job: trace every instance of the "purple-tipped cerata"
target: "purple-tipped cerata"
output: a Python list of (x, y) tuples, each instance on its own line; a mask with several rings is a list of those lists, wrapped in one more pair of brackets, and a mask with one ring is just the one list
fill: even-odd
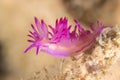
[[(84, 51), (92, 46), (95, 41), (97, 36), (99, 36), (101, 32), (102, 32), (104, 28), (107, 28), (104, 26), (99, 22), (96, 23), (98, 24), (96, 28), (95, 29), (94, 25), (90, 26), (90, 29), (92, 30), (86, 30), (82, 27), (78, 21), (74, 20), (75, 24), (75, 25), (73, 28), (75, 29), (71, 30), (72, 25), (68, 25), (68, 20), (65, 16), (65, 18), (61, 18), (56, 20), (55, 27), (54, 27), (50, 25), (49, 26), (45, 24), (45, 23), (42, 19), (39, 23), (39, 21), (35, 16), (35, 24), (37, 25), (31, 25), (33, 30), (32, 33), (30, 30), (30, 33), (31, 34), (27, 35), (33, 39), (27, 41), (31, 43), (31, 45), (24, 51), (25, 53), (29, 50), (34, 47), (36, 47), (36, 53), (37, 55), (39, 51), (42, 51), (54, 56), (59, 57), (64, 57), (73, 56), (79, 54), (80, 54), (81, 51)], [(50, 31), (48, 31), (48, 28), (52, 30)]]

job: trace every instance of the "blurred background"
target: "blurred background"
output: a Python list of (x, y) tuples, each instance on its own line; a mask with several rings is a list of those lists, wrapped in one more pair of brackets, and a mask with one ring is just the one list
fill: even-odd
[(73, 19), (76, 19), (80, 21), (82, 25), (88, 26), (92, 23), (96, 22), (96, 20), (100, 20), (103, 24), (112, 26), (119, 25), (120, 25), (120, 0), (0, 0), (0, 80), (22, 80), (30, 75), (34, 74), (34, 72), (38, 71), (43, 67), (54, 63), (57, 59), (53, 57), (46, 54), (40, 53), (37, 57), (35, 54), (35, 49), (33, 49), (26, 54), (23, 54), (25, 48), (30, 44), (25, 41), (29, 38), (25, 35), (27, 35), (29, 30), (31, 30), (30, 24), (35, 22), (34, 21), (34, 16), (38, 17), (40, 19), (44, 19), (47, 24), (52, 24), (53, 26), (56, 19), (57, 18), (63, 17), (67, 16), (70, 21), (68, 22), (73, 25)]

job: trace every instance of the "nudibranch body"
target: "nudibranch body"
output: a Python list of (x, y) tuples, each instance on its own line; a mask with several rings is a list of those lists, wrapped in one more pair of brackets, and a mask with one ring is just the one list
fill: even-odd
[[(34, 47), (36, 47), (36, 53), (37, 55), (39, 51), (42, 51), (47, 53), (56, 57), (65, 57), (77, 55), (81, 53), (81, 52), (86, 50), (92, 46), (96, 40), (97, 36), (99, 36), (103, 30), (104, 28), (105, 30), (106, 26), (103, 26), (100, 22), (96, 23), (99, 25), (95, 28), (94, 25), (91, 25), (90, 28), (92, 30), (86, 30), (82, 27), (78, 21), (74, 20), (75, 24), (75, 26), (73, 30), (71, 32), (71, 27), (73, 26), (69, 25), (68, 24), (68, 20), (65, 16), (65, 18), (61, 18), (56, 20), (55, 27), (54, 27), (50, 25), (46, 25), (46, 24), (42, 19), (41, 22), (39, 22), (39, 21), (35, 16), (35, 21), (36, 27), (35, 27), (32, 25), (31, 24), (33, 31), (32, 33), (30, 30), (30, 35), (27, 35), (32, 38), (32, 40), (28, 40), (28, 42), (31, 42), (31, 45), (24, 51), (25, 53), (29, 50)], [(49, 29), (47, 28), (51, 29), (51, 32), (47, 30)]]

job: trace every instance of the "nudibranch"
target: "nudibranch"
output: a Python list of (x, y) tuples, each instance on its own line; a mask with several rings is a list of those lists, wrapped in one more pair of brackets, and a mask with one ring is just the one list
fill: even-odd
[[(66, 17), (58, 19), (57, 19), (54, 27), (50, 25), (46, 25), (46, 22), (45, 24), (44, 20), (39, 21), (35, 16), (35, 26), (32, 24), (31, 24), (33, 31), (30, 31), (30, 33), (31, 34), (27, 35), (33, 39), (27, 41), (31, 43), (31, 45), (23, 52), (25, 53), (29, 50), (34, 47), (36, 47), (36, 54), (38, 54), (40, 50), (41, 51), (42, 51), (56, 57), (67, 57), (77, 55), (91, 47), (95, 42), (97, 37), (101, 34), (104, 29), (107, 28), (107, 27), (103, 25), (98, 21), (97, 23), (97, 27), (95, 28), (94, 24), (90, 26), (90, 30), (85, 30), (76, 19), (75, 21), (74, 19), (75, 25), (72, 31), (71, 27), (73, 26), (69, 25), (68, 24), (68, 19)], [(47, 30), (50, 29), (51, 31)]]

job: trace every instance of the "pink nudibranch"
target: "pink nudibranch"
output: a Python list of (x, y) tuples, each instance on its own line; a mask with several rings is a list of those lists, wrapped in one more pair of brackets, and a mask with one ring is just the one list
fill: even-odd
[[(65, 18), (61, 18), (56, 20), (55, 27), (54, 27), (50, 25), (49, 26), (47, 25), (46, 24), (42, 19), (40, 23), (39, 21), (35, 16), (35, 20), (36, 28), (32, 25), (31, 24), (33, 31), (32, 33), (30, 30), (30, 35), (27, 35), (33, 39), (27, 41), (31, 43), (31, 45), (24, 51), (25, 53), (29, 50), (34, 47), (36, 47), (36, 53), (37, 55), (39, 51), (42, 51), (47, 53), (56, 57), (65, 57), (77, 55), (81, 53), (81, 52), (86, 50), (92, 46), (96, 40), (97, 37), (102, 33), (103, 29), (107, 28), (107, 27), (102, 25), (100, 22), (97, 22), (98, 25), (95, 29), (94, 25), (91, 25), (90, 28), (92, 30), (86, 30), (82, 27), (78, 21), (74, 20), (75, 24), (75, 26), (73, 30), (71, 32), (71, 25), (68, 25), (68, 20), (65, 16)], [(47, 30), (49, 29), (47, 28), (51, 29), (51, 32)]]

